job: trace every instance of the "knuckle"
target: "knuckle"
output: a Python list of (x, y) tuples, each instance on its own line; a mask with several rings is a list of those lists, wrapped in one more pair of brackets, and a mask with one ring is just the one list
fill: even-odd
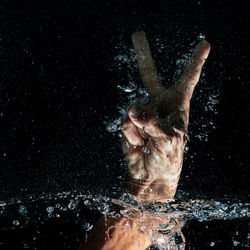
[(127, 120), (124, 121), (122, 125), (122, 129), (123, 131), (129, 129), (132, 125), (132, 121), (127, 119)]

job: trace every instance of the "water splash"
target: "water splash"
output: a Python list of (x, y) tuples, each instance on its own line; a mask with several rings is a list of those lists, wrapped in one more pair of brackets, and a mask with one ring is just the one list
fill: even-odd
[[(122, 217), (127, 217), (134, 213), (144, 213), (146, 212), (154, 216), (167, 216), (171, 215), (182, 220), (190, 220), (207, 221), (216, 219), (221, 220), (228, 220), (244, 218), (249, 218), (250, 216), (249, 210), (250, 204), (241, 202), (235, 203), (229, 201), (225, 202), (212, 200), (189, 200), (185, 201), (177, 200), (167, 203), (156, 202), (154, 203), (139, 203), (127, 194), (123, 194), (117, 199), (110, 197), (98, 195), (90, 195), (74, 192), (62, 192), (55, 194), (45, 194), (36, 197), (31, 196), (22, 201), (19, 199), (12, 199), (8, 201), (0, 201), (0, 217), (6, 215), (14, 210), (18, 212), (13, 224), (22, 226), (21, 221), (22, 217), (29, 218), (32, 222), (32, 214), (34, 214), (34, 210), (41, 209), (42, 210), (35, 213), (39, 212), (45, 216), (47, 214), (48, 218), (55, 217), (61, 212), (66, 211), (80, 212), (79, 211), (84, 208), (97, 211), (104, 215), (111, 216), (115, 218)], [(37, 203), (42, 204), (39, 209), (36, 205)], [(43, 212), (45, 208), (46, 213)]]
[[(185, 239), (180, 229), (188, 220), (197, 220), (201, 222), (215, 220), (229, 220), (250, 218), (249, 210), (250, 204), (240, 202), (236, 203), (228, 201), (202, 200), (189, 200), (177, 199), (168, 203), (162, 203), (158, 202), (152, 203), (139, 203), (127, 194), (123, 194), (118, 198), (96, 195), (92, 195), (81, 193), (75, 191), (73, 192), (62, 192), (55, 194), (44, 194), (37, 196), (30, 196), (23, 199), (13, 199), (0, 201), (0, 220), (4, 218), (10, 218), (9, 223), (0, 224), (0, 231), (17, 228), (22, 228), (31, 224), (36, 225), (48, 220), (55, 218), (60, 221), (62, 214), (69, 212), (73, 213), (76, 219), (76, 223), (80, 225), (83, 231), (88, 232), (93, 228), (93, 224), (84, 218), (83, 214), (85, 209), (96, 211), (105, 216), (109, 216), (115, 218), (128, 218), (132, 219), (141, 218), (151, 218), (150, 225), (141, 224), (141, 231), (146, 230), (145, 226), (152, 226), (152, 244), (157, 249), (171, 249), (171, 247), (178, 246), (178, 249), (184, 249), (185, 245)], [(232, 244), (236, 245), (240, 244), (237, 239), (233, 238)], [(154, 221), (156, 226), (153, 227), (152, 221)], [(211, 246), (216, 243), (210, 242)]]

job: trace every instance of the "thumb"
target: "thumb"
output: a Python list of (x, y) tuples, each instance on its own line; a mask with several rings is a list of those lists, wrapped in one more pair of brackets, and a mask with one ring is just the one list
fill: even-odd
[(156, 118), (153, 110), (152, 107), (147, 106), (145, 105), (137, 104), (131, 106), (128, 111), (128, 115), (131, 121), (138, 127), (142, 129), (150, 126), (156, 123)]

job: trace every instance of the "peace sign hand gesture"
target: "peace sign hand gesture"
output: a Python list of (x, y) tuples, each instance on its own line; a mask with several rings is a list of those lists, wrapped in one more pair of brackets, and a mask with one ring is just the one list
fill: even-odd
[(129, 108), (128, 113), (129, 119), (123, 123), (123, 128), (122, 147), (127, 163), (129, 173), (129, 177), (126, 183), (126, 190), (130, 193), (136, 196), (138, 200), (161, 201), (168, 201), (172, 199), (176, 191), (183, 162), (184, 149), (186, 142), (189, 116), (190, 102), (194, 89), (199, 80), (202, 67), (210, 51), (210, 45), (207, 41), (203, 40), (197, 45), (190, 59), (186, 65), (179, 79), (171, 89), (165, 89), (161, 84), (157, 75), (157, 71), (152, 58), (148, 42), (143, 32), (137, 32), (132, 35), (132, 40), (136, 53), (140, 73), (143, 83), (149, 94), (150, 98), (149, 103), (142, 105), (134, 105)]

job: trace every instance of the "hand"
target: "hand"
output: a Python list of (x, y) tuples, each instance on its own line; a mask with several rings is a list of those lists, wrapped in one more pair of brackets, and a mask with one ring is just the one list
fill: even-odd
[(133, 44), (136, 52), (139, 69), (142, 81), (149, 94), (150, 98), (149, 103), (142, 105), (134, 105), (129, 108), (128, 113), (129, 119), (123, 123), (123, 128), (122, 147), (128, 167), (129, 177), (126, 183), (126, 190), (130, 193), (134, 195), (139, 199), (153, 201), (168, 201), (172, 199), (175, 194), (183, 163), (184, 148), (187, 140), (187, 133), (189, 117), (190, 101), (195, 87), (199, 80), (202, 67), (209, 54), (210, 48), (210, 44), (204, 40), (200, 41), (196, 47), (189, 61), (186, 65), (179, 79), (171, 89), (165, 89), (161, 84), (157, 75), (157, 70), (152, 59), (151, 54), (147, 40), (143, 32), (135, 32), (132, 37)]

